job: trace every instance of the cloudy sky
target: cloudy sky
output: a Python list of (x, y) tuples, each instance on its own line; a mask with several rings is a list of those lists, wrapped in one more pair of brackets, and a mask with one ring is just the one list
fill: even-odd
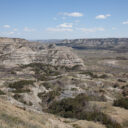
[(0, 37), (17, 37), (29, 39), (63, 39), (67, 38), (71, 39), (78, 38), (83, 38), (116, 37), (128, 37), (128, 0), (0, 0)]

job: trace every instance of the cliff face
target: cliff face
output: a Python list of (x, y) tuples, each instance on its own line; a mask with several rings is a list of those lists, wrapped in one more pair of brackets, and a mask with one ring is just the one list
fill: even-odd
[(71, 51), (73, 49), (65, 47), (60, 47), (53, 45), (46, 45), (38, 43), (30, 42), (26, 41), (28, 40), (20, 39), (2, 38), (0, 38), (0, 64), (3, 65), (11, 66), (15, 66), (19, 64), (39, 63), (43, 63), (47, 64), (56, 65), (68, 66), (71, 67), (77, 65), (83, 65), (83, 61), (79, 58)]
[(67, 40), (62, 40), (58, 43), (56, 44), (61, 46), (65, 46), (81, 49), (106, 49), (115, 50), (119, 50), (123, 49), (124, 50), (128, 50), (128, 39), (126, 38), (106, 38), (102, 39), (98, 38), (100, 39), (83, 39)]

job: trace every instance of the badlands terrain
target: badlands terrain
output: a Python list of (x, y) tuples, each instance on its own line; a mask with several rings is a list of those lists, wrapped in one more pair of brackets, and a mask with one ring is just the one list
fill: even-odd
[(128, 128), (128, 39), (120, 38), (122, 39), (86, 39), (70, 40), (44, 41), (31, 42), (24, 39), (12, 38), (0, 38), (0, 128)]

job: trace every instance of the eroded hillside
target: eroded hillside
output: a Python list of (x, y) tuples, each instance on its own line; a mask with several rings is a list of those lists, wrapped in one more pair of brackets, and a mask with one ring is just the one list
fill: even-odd
[[(102, 51), (100, 53), (105, 53), (98, 57), (100, 51), (75, 51), (69, 48), (65, 47), (60, 47), (53, 45), (46, 45), (33, 42), (29, 42), (25, 40), (21, 41), (15, 41), (15, 38), (12, 42), (8, 40), (4, 41), (1, 41), (0, 76), (0, 95), (1, 99), (0, 101), (1, 105), (0, 107), (1, 111), (0, 115), (1, 127), (15, 127), (30, 128), (34, 127), (59, 128), (116, 128), (128, 128), (128, 112), (127, 108), (128, 100), (128, 79), (127, 64), (126, 66), (127, 60), (126, 55), (123, 61), (123, 65), (119, 63), (120, 68), (110, 66), (116, 63), (107, 63), (106, 60), (110, 59), (110, 54), (115, 55), (115, 53), (108, 51), (109, 54), (107, 54)], [(120, 54), (116, 52), (119, 59)], [(125, 70), (121, 67), (124, 66), (125, 64)], [(100, 63), (103, 61), (105, 63)], [(124, 57), (123, 55), (120, 57)], [(114, 55), (113, 59), (115, 59)]]
[(39, 63), (49, 64), (54, 65), (64, 65), (70, 67), (77, 65), (79, 65), (84, 66), (82, 60), (79, 58), (73, 53), (72, 53), (70, 48), (64, 47), (58, 47), (54, 45), (45, 45), (33, 42), (28, 42), (28, 41), (23, 39), (19, 39), (1, 38), (0, 41), (0, 64), (3, 65), (9, 66), (13, 66), (13, 67), (19, 64), (19, 65), (22, 64)]

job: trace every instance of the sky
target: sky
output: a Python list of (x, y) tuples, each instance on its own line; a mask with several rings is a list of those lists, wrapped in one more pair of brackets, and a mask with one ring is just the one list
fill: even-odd
[(128, 37), (128, 0), (0, 0), (0, 37), (6, 37), (25, 38), (30, 40), (53, 39), (66, 39), (87, 38), (97, 38), (120, 37)]

